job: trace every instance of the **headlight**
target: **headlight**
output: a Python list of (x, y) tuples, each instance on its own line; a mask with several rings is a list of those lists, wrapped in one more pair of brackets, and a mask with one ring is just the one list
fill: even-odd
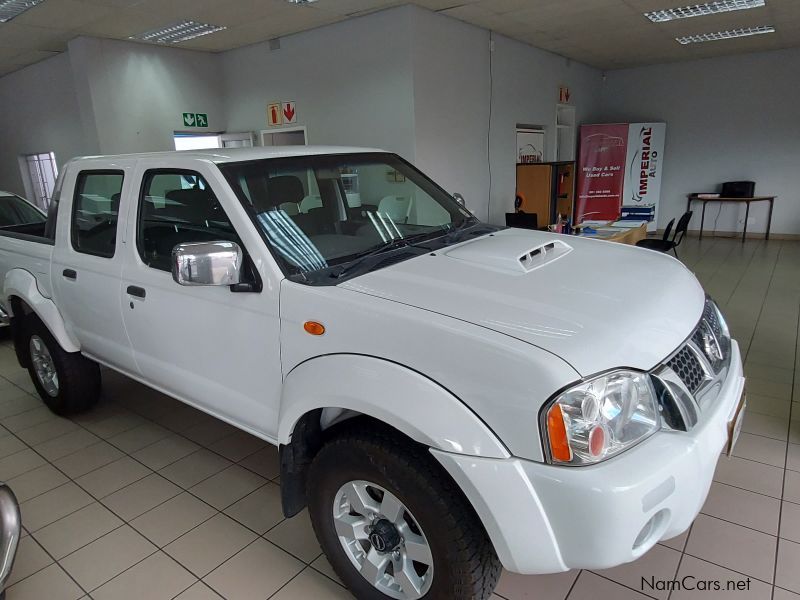
[(655, 390), (648, 374), (629, 370), (618, 370), (597, 377), (568, 389), (555, 398), (547, 408), (545, 415), (545, 444), (549, 449), (551, 462), (558, 464), (580, 465), (593, 464), (613, 456), (644, 439), (659, 429), (661, 422)]

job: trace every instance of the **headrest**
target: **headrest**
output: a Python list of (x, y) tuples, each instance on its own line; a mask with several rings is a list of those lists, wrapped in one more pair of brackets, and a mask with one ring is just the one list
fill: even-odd
[(303, 185), (301, 181), (298, 177), (291, 175), (283, 175), (269, 178), (267, 182), (267, 187), (271, 204), (274, 206), (289, 202), (296, 203), (300, 203), (305, 196)]

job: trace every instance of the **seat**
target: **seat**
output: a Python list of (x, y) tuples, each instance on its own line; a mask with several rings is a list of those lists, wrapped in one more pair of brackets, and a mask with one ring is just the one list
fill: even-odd
[(322, 201), (320, 195), (309, 195), (304, 197), (301, 201), (299, 205), (300, 212), (304, 214), (308, 213), (313, 209), (322, 207)]
[(412, 202), (410, 197), (386, 196), (379, 201), (377, 212), (389, 217), (393, 222), (402, 224), (407, 223), (411, 210)]
[(536, 230), (538, 229), (538, 218), (536, 213), (527, 213), (520, 211), (521, 212), (510, 213), (506, 213), (505, 218), (506, 226), (516, 228)]
[(669, 252), (671, 249), (677, 258), (678, 256), (676, 248), (679, 246), (685, 236), (690, 221), (692, 216), (692, 211), (688, 211), (681, 216), (676, 227), (672, 239), (668, 239), (674, 219), (670, 221), (661, 239), (648, 239), (640, 240), (636, 245), (640, 247), (662, 252)]

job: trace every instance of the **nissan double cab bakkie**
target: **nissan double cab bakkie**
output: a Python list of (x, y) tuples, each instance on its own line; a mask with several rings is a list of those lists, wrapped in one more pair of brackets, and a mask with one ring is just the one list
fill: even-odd
[(47, 406), (62, 416), (91, 409), (100, 396), (102, 364), (280, 447), (282, 509), (289, 518), (307, 507), (319, 542), (338, 576), (359, 599), (488, 599), (502, 570), (531, 574), (611, 567), (637, 559), (656, 543), (686, 531), (705, 500), (720, 451), (732, 449), (744, 410), (744, 382), (740, 352), (719, 309), (681, 262), (659, 253), (604, 241), (492, 226), (479, 221), (464, 205), (397, 155), (376, 150), (332, 147), (290, 147), (77, 158), (63, 167), (46, 222), (0, 232), (1, 303), (11, 322), (17, 355)]

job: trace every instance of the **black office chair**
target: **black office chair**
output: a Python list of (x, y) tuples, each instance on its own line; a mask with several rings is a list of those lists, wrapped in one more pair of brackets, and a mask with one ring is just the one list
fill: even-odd
[(535, 230), (538, 229), (538, 218), (536, 213), (527, 213), (520, 211), (521, 212), (507, 213), (505, 215), (506, 226), (510, 227)]
[(672, 239), (668, 238), (670, 233), (674, 219), (668, 224), (662, 239), (645, 239), (637, 242), (637, 246), (663, 252), (673, 251), (676, 257), (678, 257), (676, 249), (682, 241), (686, 233), (692, 214), (690, 210), (680, 217), (674, 233)]

